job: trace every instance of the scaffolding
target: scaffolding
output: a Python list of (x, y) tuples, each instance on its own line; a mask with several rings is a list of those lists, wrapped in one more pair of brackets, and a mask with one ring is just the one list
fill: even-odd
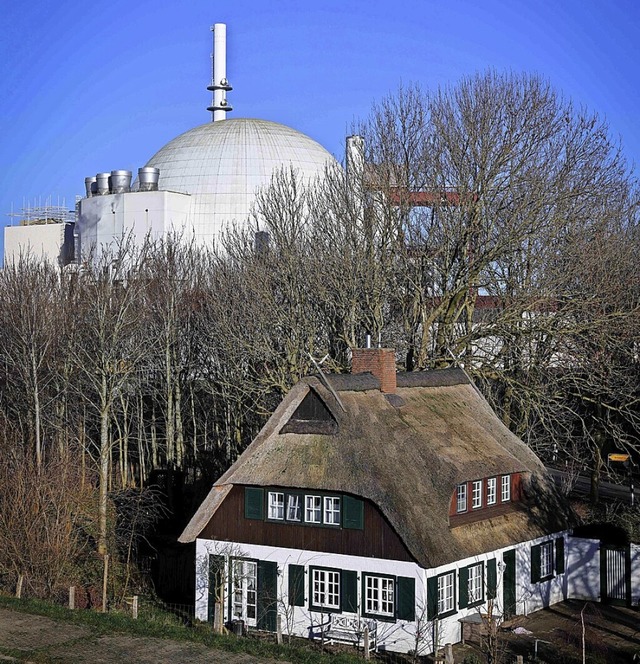
[(41, 198), (37, 204), (23, 201), (23, 207), (15, 213), (13, 209), (8, 215), (11, 219), (10, 226), (27, 226), (75, 222), (76, 218), (76, 213), (75, 209), (69, 210), (65, 204), (65, 199), (58, 198), (57, 204), (53, 204), (50, 196), (43, 203)]

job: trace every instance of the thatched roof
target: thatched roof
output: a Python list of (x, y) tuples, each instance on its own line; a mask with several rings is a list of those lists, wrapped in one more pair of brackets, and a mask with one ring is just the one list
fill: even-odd
[[(293, 387), (250, 446), (218, 481), (181, 536), (180, 542), (194, 541), (221, 503), (223, 488), (235, 484), (333, 491), (357, 495), (376, 504), (419, 564), (428, 568), (504, 547), (567, 527), (567, 522), (544, 475), (544, 467), (530, 449), (503, 425), (482, 396), (461, 369), (397, 374), (397, 393), (388, 396), (379, 391), (377, 379), (369, 374), (328, 376), (332, 391), (317, 377), (305, 378)], [(449, 507), (454, 490), (460, 482), (519, 471), (535, 479), (536, 506), (453, 528), (449, 524)], [(338, 423), (336, 434), (280, 433), (311, 389), (318, 395)]]

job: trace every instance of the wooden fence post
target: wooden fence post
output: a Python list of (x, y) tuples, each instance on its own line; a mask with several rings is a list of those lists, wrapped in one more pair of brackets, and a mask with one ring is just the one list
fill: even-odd
[(277, 643), (278, 645), (282, 645), (282, 617), (279, 613), (277, 616)]
[(75, 609), (75, 586), (70, 586), (69, 589), (69, 601), (68, 605), (71, 610)]
[(24, 576), (23, 574), (19, 574), (16, 589), (16, 598), (20, 599), (22, 594), (22, 591)]
[(132, 615), (133, 619), (137, 620), (138, 618), (138, 599), (139, 599), (137, 595), (136, 595), (132, 597)]
[(445, 664), (455, 664), (452, 647), (452, 643), (449, 643), (445, 644)]
[(369, 628), (366, 624), (363, 631), (363, 638), (364, 656), (365, 660), (370, 660), (370, 645), (369, 632)]
[(104, 553), (104, 566), (103, 581), (102, 612), (106, 614), (107, 606), (107, 588), (108, 572), (109, 554)]

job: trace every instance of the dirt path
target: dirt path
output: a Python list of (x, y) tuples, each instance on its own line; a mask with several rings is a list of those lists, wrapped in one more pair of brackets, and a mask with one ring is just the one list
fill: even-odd
[(130, 636), (125, 634), (99, 635), (93, 632), (91, 628), (58, 622), (45, 617), (0, 608), (0, 661), (11, 661), (14, 657), (22, 660), (28, 655), (35, 662), (54, 662), (62, 664), (122, 664), (130, 662), (140, 664), (209, 664), (220, 662), (227, 664), (273, 664), (273, 660), (263, 659), (247, 654), (217, 651), (200, 644), (145, 637)]

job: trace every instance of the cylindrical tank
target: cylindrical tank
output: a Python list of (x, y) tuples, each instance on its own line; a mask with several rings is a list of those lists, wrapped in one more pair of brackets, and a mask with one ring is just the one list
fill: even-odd
[(158, 186), (160, 171), (158, 168), (152, 167), (142, 167), (138, 169), (138, 191), (158, 191)]
[(96, 176), (96, 195), (104, 195), (109, 194), (109, 185), (110, 173), (98, 173)]
[(125, 193), (130, 191), (132, 175), (131, 171), (125, 170), (112, 170), (110, 176), (110, 193)]
[(85, 178), (86, 197), (93, 197), (96, 193), (96, 176), (91, 176)]

